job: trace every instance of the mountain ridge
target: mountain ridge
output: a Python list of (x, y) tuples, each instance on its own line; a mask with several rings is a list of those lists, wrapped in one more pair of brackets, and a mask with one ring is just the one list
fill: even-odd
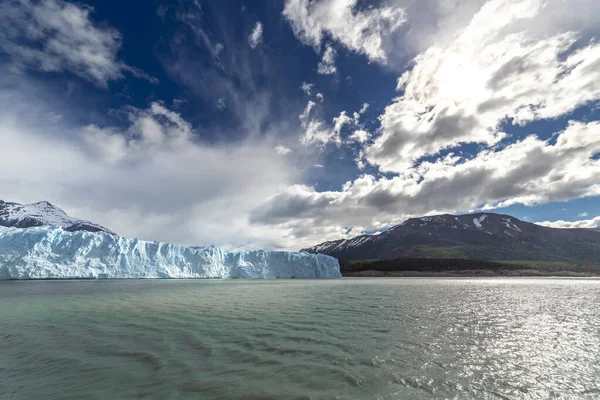
[(509, 215), (484, 212), (470, 214), (458, 215), (445, 214), (408, 219), (402, 223), (394, 226), (378, 235), (363, 235), (350, 239), (343, 239), (325, 242), (300, 250), (312, 253), (320, 253), (333, 256), (342, 260), (411, 258), (416, 257), (461, 258), (487, 260), (535, 260), (581, 262), (598, 262), (600, 258), (600, 234), (598, 230), (577, 228), (573, 229), (550, 228), (523, 221)]
[(96, 232), (105, 232), (114, 235), (115, 233), (100, 225), (89, 221), (68, 216), (64, 211), (47, 201), (42, 201), (29, 204), (22, 204), (0, 200), (0, 226), (19, 228), (26, 228), (42, 226), (57, 226), (71, 232), (81, 231)]

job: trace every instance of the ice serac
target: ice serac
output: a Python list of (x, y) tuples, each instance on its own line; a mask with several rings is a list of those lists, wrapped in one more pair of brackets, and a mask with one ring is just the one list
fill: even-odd
[(113, 278), (247, 278), (258, 279), (281, 278), (341, 278), (338, 260), (326, 255), (263, 250), (227, 252), (216, 246), (190, 247), (121, 237), (103, 232), (67, 231), (59, 227), (34, 227), (25, 229), (0, 227), (0, 279), (88, 278), (104, 277)]

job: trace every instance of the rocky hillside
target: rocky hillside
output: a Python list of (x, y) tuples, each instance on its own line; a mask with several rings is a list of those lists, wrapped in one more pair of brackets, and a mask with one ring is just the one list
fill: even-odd
[(527, 260), (596, 263), (600, 262), (600, 231), (584, 229), (558, 229), (545, 227), (519, 220), (511, 216), (491, 213), (477, 213), (464, 215), (441, 215), (410, 219), (378, 235), (364, 235), (352, 239), (325, 242), (303, 250), (308, 252), (327, 254), (342, 260), (375, 259), (389, 259), (419, 257), (452, 258), (464, 258), (484, 260)]

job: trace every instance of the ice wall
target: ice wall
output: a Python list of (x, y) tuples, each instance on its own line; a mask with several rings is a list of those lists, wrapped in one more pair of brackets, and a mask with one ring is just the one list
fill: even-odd
[(83, 231), (69, 232), (57, 227), (38, 227), (25, 229), (0, 227), (0, 279), (71, 278), (96, 278), (100, 274), (106, 274), (108, 278), (252, 278), (257, 279), (280, 278), (341, 278), (338, 261), (333, 257), (315, 254), (260, 250), (228, 252), (214, 246), (200, 247), (179, 246), (166, 243), (144, 241), (100, 232), (95, 233)]

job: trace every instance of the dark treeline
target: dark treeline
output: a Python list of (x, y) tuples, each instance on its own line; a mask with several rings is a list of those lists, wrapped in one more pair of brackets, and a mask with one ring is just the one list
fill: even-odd
[(348, 275), (354, 273), (365, 271), (400, 272), (416, 271), (423, 272), (441, 272), (456, 271), (479, 270), (489, 270), (498, 273), (505, 271), (515, 271), (529, 269), (534, 269), (549, 272), (559, 272), (568, 271), (584, 273), (600, 273), (600, 266), (594, 265), (579, 265), (563, 263), (528, 261), (487, 261), (467, 259), (447, 258), (406, 258), (404, 259), (382, 260), (340, 260), (341, 271), (343, 275)]

